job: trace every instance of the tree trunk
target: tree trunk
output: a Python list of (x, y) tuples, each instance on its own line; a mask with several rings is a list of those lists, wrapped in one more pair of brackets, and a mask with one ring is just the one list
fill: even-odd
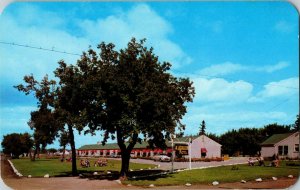
[(35, 160), (37, 153), (37, 146), (34, 151), (32, 158), (31, 156), (31, 161), (35, 161)]
[(28, 155), (29, 154), (30, 161), (31, 159), (32, 161), (32, 149), (30, 148)]
[(129, 153), (129, 151), (125, 149), (126, 150), (121, 150), (122, 158), (122, 164), (120, 174), (120, 178), (124, 180), (127, 179), (127, 176), (129, 168), (130, 154), (131, 150)]
[(138, 134), (135, 133), (133, 134), (131, 143), (126, 147), (123, 137), (123, 136), (120, 130), (117, 130), (117, 136), (118, 146), (120, 147), (122, 158), (122, 164), (120, 174), (120, 179), (123, 180), (127, 179), (127, 176), (129, 168), (130, 155), (132, 150), (137, 142)]
[(78, 175), (77, 171), (76, 158), (76, 151), (74, 137), (72, 125), (69, 125), (68, 123), (68, 127), (70, 138), (70, 143), (72, 154), (72, 174), (73, 176), (77, 176)]
[(66, 148), (65, 144), (63, 147), (62, 160), (63, 162), (65, 159), (65, 146)]

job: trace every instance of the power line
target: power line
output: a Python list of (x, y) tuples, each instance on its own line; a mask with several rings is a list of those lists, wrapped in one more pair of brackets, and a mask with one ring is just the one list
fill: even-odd
[(52, 49), (45, 48), (41, 47), (26, 45), (16, 43), (10, 42), (8, 42), (0, 41), (0, 44), (2, 44), (16, 46), (27, 48), (35, 49), (40, 50), (53, 52), (67, 54), (72, 55), (81, 56), (80, 54), (74, 53), (63, 51), (55, 50), (53, 46)]
[[(0, 44), (2, 44), (16, 46), (27, 48), (29, 48), (39, 50), (54, 52), (59, 53), (73, 55), (77, 56), (81, 56), (80, 54), (68, 52), (64, 51), (54, 50), (54, 47), (51, 49), (40, 47), (27, 45), (10, 42), (8, 42), (0, 41)], [(191, 74), (203, 77), (218, 78), (222, 78), (232, 80), (238, 80), (238, 79), (230, 77), (224, 77), (213, 75), (205, 75), (197, 73), (190, 72), (189, 74)], [(268, 84), (268, 85), (273, 86), (281, 87), (290, 89), (299, 90), (299, 88), (292, 87), (288, 86), (272, 84)], [(264, 86), (266, 85), (255, 81), (249, 81), (253, 84), (260, 85), (260, 86)], [(174, 73), (181, 74), (185, 74), (187, 73), (179, 72), (175, 71)]]
[(265, 111), (268, 112), (275, 110), (274, 109), (278, 107), (284, 103), (289, 101), (293, 98), (295, 97), (291, 95), (292, 96), (282, 101), (274, 106), (267, 110)]

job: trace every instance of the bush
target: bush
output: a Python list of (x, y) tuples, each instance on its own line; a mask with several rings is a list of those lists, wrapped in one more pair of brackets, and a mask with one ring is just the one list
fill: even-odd
[(300, 162), (286, 162), (286, 166), (300, 166)]

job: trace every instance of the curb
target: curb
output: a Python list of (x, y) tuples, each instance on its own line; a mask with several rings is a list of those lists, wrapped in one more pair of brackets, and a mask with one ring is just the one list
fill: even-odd
[(24, 176), (14, 167), (14, 166), (12, 162), (8, 159), (8, 161), (14, 172), (17, 176), (22, 177)]

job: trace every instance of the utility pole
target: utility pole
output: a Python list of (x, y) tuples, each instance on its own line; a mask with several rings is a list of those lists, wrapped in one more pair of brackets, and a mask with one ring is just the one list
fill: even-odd
[(171, 168), (171, 173), (173, 173), (174, 169), (174, 144), (173, 139), (171, 136), (172, 148), (172, 159), (171, 157), (172, 161)]
[(172, 161), (171, 166), (171, 173), (173, 173), (174, 169), (174, 143), (173, 138), (177, 138), (175, 137), (177, 136), (170, 134), (172, 147), (172, 154), (171, 163)]
[(189, 169), (191, 170), (192, 169), (191, 164), (191, 156), (192, 152), (190, 151), (192, 151), (191, 146), (191, 138), (189, 138), (189, 145), (188, 143), (189, 147)]

